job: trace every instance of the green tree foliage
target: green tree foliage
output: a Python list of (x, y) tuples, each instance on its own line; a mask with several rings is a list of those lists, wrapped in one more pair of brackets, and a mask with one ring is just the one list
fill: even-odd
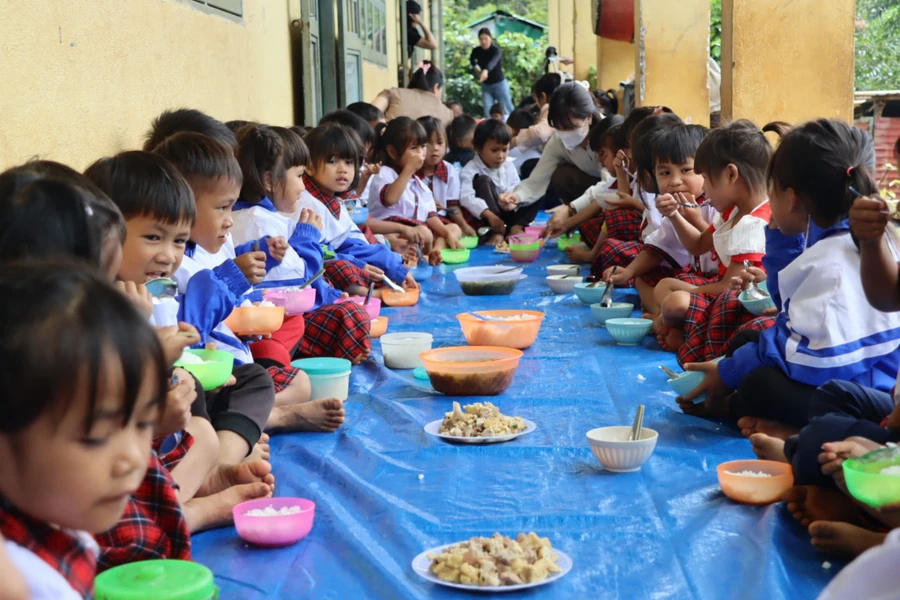
[(716, 62), (720, 62), (721, 58), (722, 44), (722, 11), (721, 0), (711, 0), (710, 13), (710, 55)]
[[(445, 76), (444, 99), (460, 101), (467, 113), (476, 116), (482, 115), (481, 85), (474, 76), (469, 59), (471, 51), (479, 43), (474, 34), (467, 29), (468, 24), (477, 19), (468, 0), (446, 0), (444, 4), (444, 28), (443, 32)], [(503, 52), (503, 69), (509, 83), (514, 104), (530, 93), (532, 82), (542, 74), (544, 51), (547, 45), (547, 38), (536, 41), (521, 33), (503, 33), (496, 39)], [(504, 10), (517, 14), (513, 9), (514, 5), (522, 4), (539, 5), (535, 0), (520, 0), (504, 4)], [(478, 13), (484, 7), (491, 8), (483, 16), (494, 11), (488, 4), (472, 0), (472, 5), (479, 4)], [(544, 14), (546, 14), (546, 2), (544, 2)]]
[(900, 89), (900, 4), (895, 0), (857, 0), (857, 20), (855, 72), (856, 90), (893, 90)]

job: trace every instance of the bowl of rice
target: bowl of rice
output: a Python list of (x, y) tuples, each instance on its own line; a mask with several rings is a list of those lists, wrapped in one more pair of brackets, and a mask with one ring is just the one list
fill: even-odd
[(295, 543), (307, 535), (312, 528), (315, 514), (315, 503), (308, 499), (283, 497), (285, 498), (263, 498), (240, 503), (233, 508), (233, 517), (238, 534), (246, 542), (260, 546), (271, 547), (285, 546)]
[(717, 468), (718, 480), (723, 493), (729, 498), (739, 503), (757, 505), (765, 505), (779, 501), (783, 493), (793, 486), (794, 480), (791, 464), (766, 460), (737, 460), (720, 464)]

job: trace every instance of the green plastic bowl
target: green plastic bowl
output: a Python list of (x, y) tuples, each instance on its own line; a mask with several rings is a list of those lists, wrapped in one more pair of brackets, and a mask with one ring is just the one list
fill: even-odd
[(900, 476), (879, 474), (882, 469), (900, 464), (900, 456), (870, 463), (863, 463), (855, 459), (848, 459), (844, 462), (842, 467), (847, 487), (853, 497), (866, 504), (876, 508), (886, 505), (900, 502)]
[(557, 246), (560, 251), (565, 251), (569, 247), (573, 245), (581, 242), (581, 234), (573, 234), (570, 238), (562, 237), (558, 238)]
[(478, 243), (478, 237), (474, 236), (465, 236), (460, 239), (460, 243), (467, 249), (473, 249), (477, 247)]
[(219, 591), (214, 581), (213, 573), (205, 566), (189, 561), (171, 559), (142, 561), (117, 566), (98, 575), (95, 580), (95, 600), (142, 600), (150, 598), (157, 600), (211, 600), (219, 598)]
[(234, 363), (234, 355), (228, 352), (219, 350), (198, 350), (188, 349), (183, 352), (197, 356), (207, 362), (200, 364), (186, 364), (180, 359), (174, 363), (175, 366), (183, 368), (197, 378), (205, 391), (213, 390), (225, 384), (231, 376)]
[(444, 263), (452, 265), (453, 264), (460, 264), (468, 262), (470, 255), (470, 250), (466, 248), (457, 250), (449, 249), (443, 249), (441, 252), (442, 259)]

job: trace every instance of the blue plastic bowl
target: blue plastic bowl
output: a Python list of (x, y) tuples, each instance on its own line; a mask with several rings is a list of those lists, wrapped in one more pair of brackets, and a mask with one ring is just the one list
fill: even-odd
[[(705, 373), (701, 371), (688, 371), (681, 374), (677, 377), (666, 381), (671, 388), (680, 398), (697, 388), (705, 379)], [(705, 393), (692, 400), (696, 404), (702, 404), (706, 399)], [(721, 357), (711, 361), (718, 363), (721, 359)]]
[(606, 326), (610, 334), (618, 345), (627, 346), (635, 346), (640, 345), (650, 332), (653, 324), (652, 320), (640, 318), (614, 318), (606, 320)]
[(369, 216), (369, 212), (367, 208), (357, 207), (350, 214), (352, 221), (358, 226), (362, 225), (367, 221)]
[[(771, 297), (755, 300), (757, 299), (750, 299), (746, 290), (739, 295), (739, 300), (748, 311), (755, 316), (763, 316), (763, 311), (777, 307)], [(767, 283), (764, 281), (758, 284), (759, 288), (767, 292), (768, 292)]]
[(409, 270), (416, 282), (420, 282), (428, 280), (432, 275), (433, 271), (433, 267), (428, 265), (424, 266), (420, 266), (414, 267)]
[(613, 303), (611, 307), (606, 308), (597, 303), (590, 306), (593, 316), (602, 327), (605, 327), (608, 319), (623, 318), (630, 317), (634, 310), (634, 305), (629, 303)]
[(595, 287), (588, 287), (591, 283), (581, 282), (583, 283), (577, 283), (574, 290), (577, 297), (585, 304), (592, 305), (600, 302), (606, 289), (606, 283), (601, 283)]

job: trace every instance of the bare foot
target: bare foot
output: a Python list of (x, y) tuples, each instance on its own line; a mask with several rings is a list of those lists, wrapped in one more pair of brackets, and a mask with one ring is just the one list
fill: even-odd
[(486, 240), (485, 245), (492, 246), (496, 246), (501, 243), (504, 242), (504, 238), (503, 234), (498, 233), (494, 233), (491, 237)]
[(852, 560), (867, 550), (883, 543), (886, 537), (886, 533), (874, 532), (849, 523), (842, 522), (822, 521), (817, 520), (810, 524), (808, 530), (811, 537), (811, 543), (817, 550), (825, 554), (848, 560)]
[(788, 462), (784, 451), (785, 441), (778, 438), (775, 438), (762, 433), (757, 433), (750, 436), (750, 441), (754, 452), (758, 458), (765, 460), (770, 460), (782, 462)]
[(330, 398), (273, 408), (267, 423), (267, 430), (315, 432), (334, 432), (343, 424), (345, 414), (342, 401), (335, 398)]
[(253, 462), (259, 460), (269, 461), (271, 455), (269, 441), (269, 435), (263, 432), (259, 440), (249, 455), (245, 458), (243, 462)]
[(750, 416), (739, 419), (737, 423), (741, 430), (742, 435), (749, 437), (756, 433), (762, 433), (782, 440), (786, 440), (790, 437), (799, 433), (799, 429), (778, 422)]
[(272, 496), (272, 488), (265, 483), (258, 482), (232, 486), (223, 491), (201, 498), (196, 497), (185, 503), (184, 508), (185, 517), (191, 534), (208, 529), (227, 526), (233, 523), (233, 516), (232, 509), (237, 505), (245, 501)]
[(570, 246), (565, 251), (568, 257), (568, 260), (572, 263), (592, 263), (594, 259), (593, 253), (591, 249), (584, 247), (574, 246)]
[(858, 511), (852, 500), (837, 490), (819, 486), (808, 485), (804, 486), (795, 486), (787, 490), (782, 497), (794, 519), (801, 523), (805, 528), (815, 521), (836, 521), (848, 523), (858, 523)]
[(351, 359), (351, 364), (355, 366), (361, 364), (367, 360), (370, 356), (371, 350), (367, 348), (360, 354), (355, 357), (356, 358)]
[(250, 462), (242, 462), (235, 465), (217, 465), (210, 473), (196, 495), (202, 497), (218, 493), (237, 485), (261, 482), (271, 487), (275, 484), (275, 479), (271, 472), (273, 467), (267, 460), (257, 460)]
[(430, 265), (435, 266), (442, 264), (443, 261), (441, 251), (437, 249), (435, 249), (428, 253), (427, 259)]
[(661, 324), (657, 338), (658, 342), (663, 349), (672, 352), (677, 352), (684, 343), (684, 333), (682, 329), (672, 328)]
[(712, 398), (708, 396), (704, 403), (696, 403), (685, 400), (681, 397), (676, 398), (679, 408), (686, 414), (703, 418), (724, 418), (730, 416), (730, 396), (719, 398)]

